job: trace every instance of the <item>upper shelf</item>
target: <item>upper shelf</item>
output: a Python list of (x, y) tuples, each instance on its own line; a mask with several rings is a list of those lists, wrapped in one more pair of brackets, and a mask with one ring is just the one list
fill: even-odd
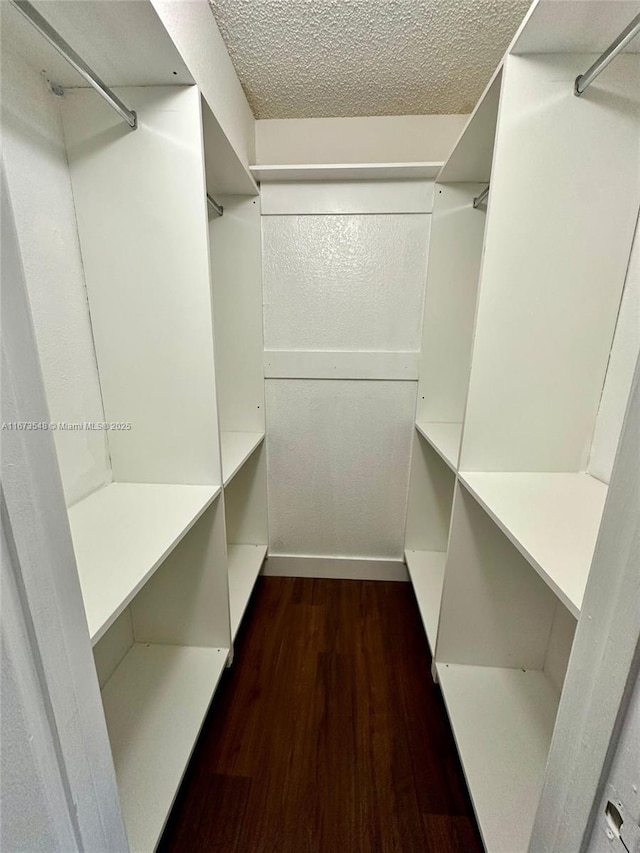
[(251, 165), (250, 170), (256, 180), (262, 182), (311, 181), (336, 181), (426, 179), (434, 179), (442, 167), (442, 162), (411, 162), (407, 163), (381, 163), (282, 165)]
[(460, 480), (473, 495), (574, 616), (579, 616), (607, 493), (607, 486), (586, 474), (571, 473), (470, 473), (459, 473)]
[(82, 593), (92, 645), (97, 642), (220, 492), (220, 486), (121, 483), (112, 483), (69, 508), (69, 518)]
[(264, 439), (264, 433), (242, 432), (221, 432), (222, 465), (224, 484), (226, 487), (239, 470)]
[(462, 424), (455, 422), (416, 422), (416, 429), (431, 445), (453, 471), (457, 471), (462, 429)]

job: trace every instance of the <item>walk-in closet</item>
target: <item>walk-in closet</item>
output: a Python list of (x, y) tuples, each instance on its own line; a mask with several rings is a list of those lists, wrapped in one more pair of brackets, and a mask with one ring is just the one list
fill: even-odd
[[(247, 853), (308, 843), (308, 853), (471, 850), (474, 843), (491, 853), (570, 853), (635, 850), (640, 836), (640, 778), (614, 755), (638, 672), (640, 245), (640, 2), (580, 0), (463, 4), (459, 14), (438, 0), (324, 3), (233, 3), (228, 0), (2, 0), (2, 458), (3, 530), (2, 849), (11, 852), (245, 850), (232, 826), (256, 822)], [(273, 804), (288, 785), (295, 782), (323, 801), (321, 773), (353, 778), (344, 807), (358, 827), (374, 819), (358, 773), (392, 779), (399, 792), (416, 789), (416, 833), (401, 828), (314, 835), (314, 818)], [(236, 811), (211, 781), (197, 809), (189, 801), (217, 749), (243, 792), (262, 784), (270, 812)], [(331, 692), (352, 746), (301, 776), (302, 733), (331, 723)], [(241, 743), (267, 744), (276, 706), (298, 732), (290, 747), (279, 733), (278, 775), (270, 779), (268, 751), (250, 784)], [(442, 776), (458, 835), (437, 818), (450, 807), (419, 786), (432, 755), (417, 749), (403, 777), (397, 742), (439, 738), (423, 779)], [(230, 808), (230, 832), (196, 834), (211, 808)], [(471, 60), (458, 36), (429, 52), (448, 28), (466, 28)], [(296, 685), (285, 703), (277, 678)], [(388, 68), (387, 39), (398, 55)]]

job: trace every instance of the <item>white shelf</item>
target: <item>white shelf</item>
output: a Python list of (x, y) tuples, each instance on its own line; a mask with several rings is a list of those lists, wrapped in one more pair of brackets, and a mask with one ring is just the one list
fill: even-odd
[(453, 471), (457, 470), (459, 456), (462, 428), (462, 423), (454, 423), (416, 422), (416, 429), (431, 445)]
[(437, 670), (454, 735), (487, 853), (526, 853), (541, 790), (557, 710), (558, 693), (543, 672), (438, 663)]
[(102, 696), (117, 776), (119, 795), (132, 853), (151, 853), (158, 842), (207, 711), (228, 657), (228, 649), (181, 646), (134, 644), (103, 689)]
[(414, 179), (434, 179), (444, 164), (440, 162), (410, 162), (408, 163), (369, 163), (347, 164), (307, 164), (261, 165), (251, 166), (250, 170), (256, 180), (261, 182), (278, 181), (328, 181), (351, 180), (391, 180)]
[(607, 486), (586, 474), (569, 473), (471, 473), (459, 473), (460, 480), (475, 497), (501, 529), (553, 590), (574, 616), (579, 615), (607, 494)]
[(446, 561), (446, 552), (405, 550), (405, 559), (432, 655), (434, 654), (437, 635)]
[(240, 545), (228, 545), (228, 561), (229, 595), (232, 639), (235, 639), (236, 635), (267, 552), (267, 545), (240, 544)]
[(221, 441), (222, 463), (224, 485), (227, 486), (243, 465), (264, 439), (264, 433), (242, 432), (221, 432)]
[(220, 492), (220, 487), (211, 486), (122, 483), (112, 483), (69, 508), (69, 518), (83, 598), (92, 645), (96, 643)]

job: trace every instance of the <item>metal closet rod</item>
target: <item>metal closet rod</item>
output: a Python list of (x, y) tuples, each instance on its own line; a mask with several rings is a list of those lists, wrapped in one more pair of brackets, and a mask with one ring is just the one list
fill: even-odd
[(206, 195), (208, 205), (213, 209), (217, 216), (222, 217), (224, 209), (222, 205), (218, 204), (212, 197), (212, 196), (207, 193), (207, 197)]
[(638, 14), (630, 23), (620, 35), (584, 74), (578, 76), (575, 81), (574, 92), (575, 96), (580, 96), (586, 89), (628, 43), (640, 33), (640, 14)]
[(484, 202), (487, 197), (489, 193), (490, 186), (487, 186), (486, 189), (481, 192), (478, 196), (473, 199), (473, 208), (477, 208)]
[(118, 97), (114, 94), (73, 49), (35, 8), (28, 0), (11, 0), (12, 3), (43, 36), (69, 63), (104, 99), (124, 120), (134, 131), (138, 125), (136, 112), (128, 109)]

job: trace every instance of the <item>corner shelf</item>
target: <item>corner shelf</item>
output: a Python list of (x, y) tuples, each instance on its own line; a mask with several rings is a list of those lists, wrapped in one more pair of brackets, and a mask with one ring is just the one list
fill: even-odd
[(435, 650), (446, 562), (446, 552), (411, 550), (405, 550), (405, 560), (412, 584), (432, 655)]
[(501, 668), (438, 663), (437, 671), (463, 768), (487, 853), (526, 853), (539, 800), (559, 699), (558, 692), (543, 672)]
[(221, 432), (221, 441), (222, 463), (224, 486), (227, 486), (243, 465), (265, 438), (264, 432), (257, 433), (251, 432)]
[(490, 473), (462, 472), (458, 478), (575, 617), (579, 616), (606, 498), (608, 486), (585, 473)]
[(124, 483), (112, 483), (69, 508), (69, 519), (86, 615), (92, 644), (97, 642), (221, 491), (219, 486)]
[(103, 688), (102, 695), (115, 766), (121, 805), (132, 853), (147, 853), (156, 847), (175, 797), (207, 711), (228, 657), (228, 649), (162, 645), (152, 645), (135, 643)]
[(365, 163), (343, 164), (309, 164), (257, 165), (249, 167), (253, 176), (258, 182), (313, 181), (372, 180), (434, 179), (443, 166), (443, 162), (409, 162), (407, 163)]
[(230, 610), (232, 639), (234, 640), (240, 625), (254, 586), (263, 564), (267, 551), (267, 545), (237, 544), (230, 544), (228, 548), (228, 571)]
[(462, 423), (446, 422), (415, 422), (416, 429), (430, 444), (453, 471), (457, 470), (462, 430)]

